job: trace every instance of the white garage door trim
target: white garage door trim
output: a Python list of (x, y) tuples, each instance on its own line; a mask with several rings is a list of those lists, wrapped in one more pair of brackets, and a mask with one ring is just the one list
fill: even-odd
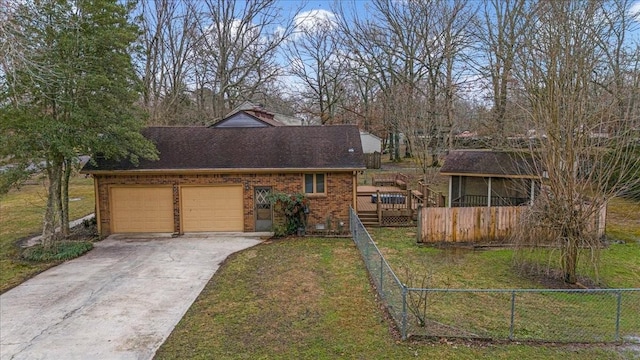
[(174, 232), (173, 186), (142, 186), (109, 186), (109, 192), (110, 214), (110, 224), (112, 233), (144, 232)]
[(244, 194), (242, 185), (201, 185), (196, 186), (180, 186), (180, 206), (181, 228), (182, 232), (240, 232), (244, 231), (244, 203), (243, 198)]

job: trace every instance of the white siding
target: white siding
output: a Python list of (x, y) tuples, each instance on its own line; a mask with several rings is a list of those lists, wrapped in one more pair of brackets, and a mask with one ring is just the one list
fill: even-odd
[(362, 145), (363, 153), (368, 153), (381, 152), (381, 139), (376, 136), (366, 132), (361, 131), (360, 134)]

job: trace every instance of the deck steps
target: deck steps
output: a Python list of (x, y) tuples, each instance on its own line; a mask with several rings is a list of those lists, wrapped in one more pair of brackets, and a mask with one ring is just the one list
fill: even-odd
[(378, 217), (377, 213), (376, 212), (366, 211), (360, 211), (359, 213), (358, 211), (358, 216), (363, 224), (363, 225), (367, 226), (379, 226)]

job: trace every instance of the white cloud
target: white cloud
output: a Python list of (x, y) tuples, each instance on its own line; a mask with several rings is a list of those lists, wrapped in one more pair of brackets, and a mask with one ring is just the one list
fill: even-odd
[(636, 1), (636, 2), (632, 4), (629, 8), (629, 15), (636, 21), (640, 22), (640, 1)]
[(333, 12), (321, 9), (315, 9), (303, 12), (302, 12), (294, 18), (294, 23), (296, 28), (301, 30), (312, 31), (318, 28), (334, 27), (336, 23), (336, 16)]

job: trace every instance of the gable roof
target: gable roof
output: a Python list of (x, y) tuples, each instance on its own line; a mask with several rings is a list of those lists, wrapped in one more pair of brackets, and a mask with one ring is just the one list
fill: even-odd
[(242, 110), (228, 116), (221, 120), (209, 126), (212, 127), (253, 127), (276, 126), (284, 126), (284, 125), (265, 112), (246, 110)]
[(521, 153), (485, 150), (459, 150), (452, 151), (445, 157), (444, 164), (440, 170), (440, 175), (492, 176), (503, 177), (538, 178), (534, 163), (530, 155)]
[(260, 113), (268, 114), (272, 119), (278, 122), (282, 125), (289, 126), (299, 126), (303, 125), (303, 120), (297, 117), (266, 110), (263, 105), (249, 101), (245, 101), (225, 115), (225, 118), (229, 117), (238, 112), (243, 111), (252, 111), (259, 114)]
[(159, 152), (159, 161), (141, 160), (137, 167), (128, 161), (116, 161), (97, 158), (95, 165), (88, 163), (83, 169), (84, 173), (122, 172), (165, 171), (236, 171), (240, 172), (310, 170), (360, 170), (365, 168), (359, 132), (355, 125), (336, 125), (332, 126), (296, 126), (249, 128), (166, 127), (151, 127), (143, 130), (142, 134), (156, 145)]

